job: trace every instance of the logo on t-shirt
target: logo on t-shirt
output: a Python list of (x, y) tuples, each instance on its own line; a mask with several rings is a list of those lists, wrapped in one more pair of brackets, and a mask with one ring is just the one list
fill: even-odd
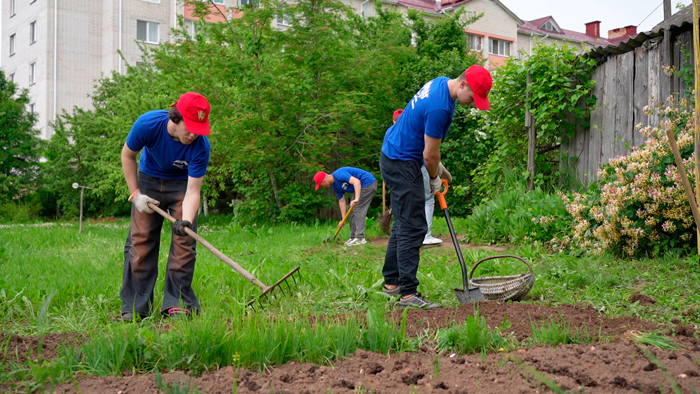
[(415, 108), (415, 104), (418, 100), (419, 99), (424, 99), (428, 97), (429, 97), (430, 91), (431, 86), (433, 81), (431, 80), (422, 87), (416, 94), (411, 102), (412, 106), (412, 110), (413, 109)]
[(180, 169), (184, 169), (188, 167), (188, 162), (184, 160), (177, 160), (173, 162), (173, 166), (178, 168)]
[(347, 190), (349, 186), (350, 185), (346, 182), (342, 183), (341, 187), (343, 190)]

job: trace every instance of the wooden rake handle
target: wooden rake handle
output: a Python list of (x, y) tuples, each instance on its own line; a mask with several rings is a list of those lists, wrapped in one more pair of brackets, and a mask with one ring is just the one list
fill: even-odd
[(345, 224), (350, 214), (354, 208), (354, 205), (351, 205), (347, 212), (337, 229), (333, 237), (333, 238), (337, 237), (337, 236), (341, 229)]
[(669, 142), (672, 151), (677, 165), (679, 174), (681, 178), (691, 209), (697, 228), (700, 229), (700, 214), (696, 203), (694, 194), (689, 182), (684, 164), (681, 157), (679, 149), (677, 145), (673, 131), (667, 128), (666, 132)]
[[(203, 238), (189, 228), (185, 227), (185, 232), (205, 247), (217, 257), (227, 264), (237, 272), (247, 279), (250, 282), (261, 288), (265, 292), (270, 288), (264, 284), (254, 276), (230, 258), (221, 252)], [(148, 203), (149, 208), (150, 208), (172, 223), (176, 222), (176, 219), (160, 208), (152, 203)]]

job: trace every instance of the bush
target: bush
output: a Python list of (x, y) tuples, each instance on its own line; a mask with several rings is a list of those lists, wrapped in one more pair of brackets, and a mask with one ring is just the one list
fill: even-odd
[(16, 201), (10, 201), (0, 205), (0, 222), (21, 223), (30, 223), (38, 218), (41, 207), (28, 203)]
[(695, 225), (673, 155), (667, 142), (666, 130), (670, 128), (675, 134), (688, 176), (692, 184), (695, 177), (693, 173), (693, 114), (688, 111), (688, 103), (684, 99), (678, 104), (671, 96), (668, 107), (658, 103), (643, 108), (648, 115), (656, 111), (662, 120), (658, 127), (637, 125), (638, 130), (648, 139), (640, 148), (634, 147), (629, 155), (616, 157), (600, 168), (598, 183), (586, 194), (574, 194), (563, 197), (569, 211), (576, 221), (572, 238), (563, 240), (575, 247), (596, 252), (610, 251), (618, 255), (634, 256), (673, 253), (682, 254), (695, 253)]
[(525, 192), (524, 187), (520, 187), (501, 194), (479, 206), (475, 207), (472, 214), (466, 221), (466, 230), (469, 237), (473, 240), (486, 243), (507, 242), (516, 244), (533, 242), (534, 241), (544, 243), (556, 238), (562, 237), (570, 231), (572, 221), (566, 210), (564, 203), (557, 195), (547, 193), (538, 188), (528, 193)]

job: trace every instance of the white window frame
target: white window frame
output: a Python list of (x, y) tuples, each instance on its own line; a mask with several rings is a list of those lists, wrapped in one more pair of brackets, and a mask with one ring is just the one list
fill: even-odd
[[(510, 56), (512, 43), (508, 41), (493, 38), (489, 38), (489, 54), (500, 56)], [(497, 48), (494, 52), (494, 45)]]
[(15, 55), (16, 51), (16, 33), (10, 35), (9, 50), (9, 56), (11, 56)]
[(550, 19), (545, 22), (545, 24), (540, 28), (543, 30), (550, 31), (558, 33), (562, 33), (562, 32), (555, 22), (551, 19)]
[(36, 83), (36, 62), (32, 62), (29, 66), (29, 85), (32, 85)]
[(286, 18), (285, 12), (285, 8), (283, 6), (280, 11), (282, 15), (278, 15), (276, 19), (278, 25), (287, 26), (291, 26), (291, 24)]
[(142, 1), (154, 3), (158, 3), (158, 4), (162, 1), (158, 0), (142, 0)]
[(213, 3), (219, 5), (225, 5), (225, 0), (213, 0)]
[(30, 23), (30, 45), (37, 42), (37, 32), (36, 21), (34, 21)]
[(10, 0), (10, 3), (11, 13), (10, 17), (12, 17), (16, 15), (16, 0)]
[[(137, 20), (137, 40), (138, 40), (151, 44), (159, 44), (159, 23), (155, 22), (145, 21), (141, 20)], [(145, 31), (146, 36), (144, 40), (138, 37), (138, 27), (139, 23), (145, 23), (146, 25), (146, 33)], [(155, 37), (155, 41), (150, 40), (154, 37), (151, 37), (151, 26), (152, 26), (155, 25), (156, 27), (156, 33), (157, 37)]]
[[(468, 38), (469, 50), (474, 51), (482, 52), (483, 50), (483, 42), (484, 36), (473, 34), (468, 34)], [(472, 39), (476, 39), (474, 41), (477, 41), (476, 46), (475, 44)]]

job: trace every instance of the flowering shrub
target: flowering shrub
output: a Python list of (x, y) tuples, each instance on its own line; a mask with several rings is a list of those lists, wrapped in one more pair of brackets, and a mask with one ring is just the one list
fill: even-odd
[(688, 253), (694, 250), (696, 244), (694, 240), (696, 232), (693, 218), (665, 131), (669, 129), (674, 132), (690, 181), (694, 183), (693, 127), (693, 113), (687, 110), (688, 104), (686, 100), (676, 101), (669, 97), (669, 106), (656, 103), (643, 109), (648, 116), (656, 111), (662, 120), (658, 127), (637, 125), (637, 129), (648, 139), (642, 147), (634, 147), (629, 155), (616, 157), (598, 171), (599, 179), (595, 187), (586, 194), (575, 193), (569, 196), (562, 196), (568, 211), (575, 220), (572, 237), (564, 237), (561, 243), (595, 252), (610, 251), (619, 255), (636, 256), (646, 254), (658, 255), (670, 251)]

